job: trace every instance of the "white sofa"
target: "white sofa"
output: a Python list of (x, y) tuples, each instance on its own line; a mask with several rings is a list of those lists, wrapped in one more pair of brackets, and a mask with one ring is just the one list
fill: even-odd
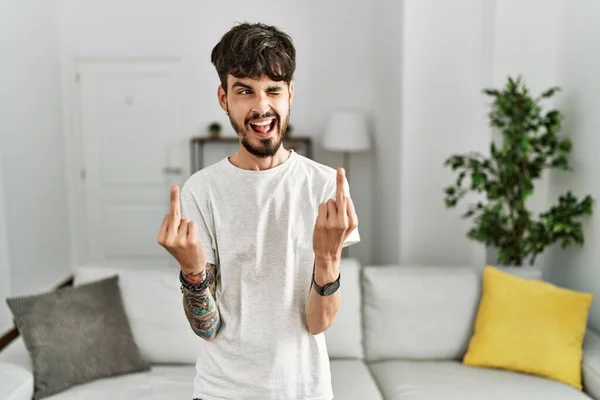
[[(531, 375), (492, 369), (468, 367), (460, 364), (470, 338), (480, 296), (481, 268), (396, 266), (371, 266), (362, 268), (355, 259), (343, 259), (341, 305), (335, 324), (326, 332), (335, 400), (484, 399), (546, 400), (561, 399), (600, 399), (600, 337), (589, 330), (585, 338), (583, 368), (584, 391), (579, 391), (562, 383)], [(125, 306), (137, 342), (143, 354), (152, 364), (152, 371), (93, 381), (48, 398), (52, 400), (191, 399), (196, 354), (188, 349), (202, 350), (203, 342), (192, 333), (184, 317), (176, 271), (164, 268), (141, 270), (128, 267), (88, 267), (76, 271), (75, 285), (118, 273)], [(17, 339), (0, 353), (0, 400), (32, 400), (33, 378), (28, 354), (21, 339)]]

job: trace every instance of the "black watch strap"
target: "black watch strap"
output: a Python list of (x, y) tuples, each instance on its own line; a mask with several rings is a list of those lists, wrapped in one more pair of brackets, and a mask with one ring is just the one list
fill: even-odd
[(193, 284), (186, 280), (185, 276), (184, 276), (182, 271), (180, 270), (179, 278), (181, 285), (181, 287), (182, 291), (185, 287), (188, 291), (196, 292), (205, 290), (209, 285), (210, 283), (210, 279), (208, 275), (205, 275), (205, 277), (202, 281), (197, 284)]
[(340, 285), (341, 272), (340, 272), (336, 281), (327, 284), (323, 286), (322, 287), (317, 284), (315, 280), (315, 275), (313, 271), (313, 280), (312, 284), (318, 294), (322, 296), (328, 296), (333, 294), (334, 293), (339, 289)]

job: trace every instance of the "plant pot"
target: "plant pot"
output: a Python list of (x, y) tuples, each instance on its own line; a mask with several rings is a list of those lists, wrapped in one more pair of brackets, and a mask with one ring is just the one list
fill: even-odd
[(542, 279), (543, 274), (543, 270), (541, 265), (537, 264), (531, 265), (496, 265), (498, 251), (494, 248), (488, 247), (486, 250), (486, 265), (492, 266), (498, 269), (516, 276), (528, 279)]
[(528, 266), (530, 265), (522, 266), (508, 266), (489, 264), (491, 266), (496, 268), (500, 270), (522, 278), (529, 279), (535, 279), (542, 280), (542, 268), (539, 266)]
[(209, 137), (213, 139), (216, 139), (220, 137), (220, 130), (210, 130), (209, 133)]

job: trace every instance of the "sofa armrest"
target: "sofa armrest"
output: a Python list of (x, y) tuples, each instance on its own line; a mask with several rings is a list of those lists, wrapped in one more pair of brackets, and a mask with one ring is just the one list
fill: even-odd
[(588, 329), (585, 335), (583, 346), (582, 377), (584, 390), (588, 395), (596, 400), (600, 400), (600, 335), (595, 331)]
[(10, 363), (0, 362), (0, 399), (13, 400), (32, 400), (34, 389), (34, 379), (32, 373), (23, 367)]

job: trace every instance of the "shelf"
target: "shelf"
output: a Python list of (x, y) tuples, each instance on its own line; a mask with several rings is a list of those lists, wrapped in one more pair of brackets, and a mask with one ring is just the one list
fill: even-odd
[[(204, 164), (204, 148), (206, 144), (232, 144), (239, 143), (239, 138), (236, 136), (224, 136), (215, 138), (207, 136), (198, 136), (190, 138), (191, 174), (205, 167)], [(312, 138), (307, 136), (291, 136), (284, 138), (284, 145), (286, 149), (293, 149), (298, 153), (312, 159), (313, 155)]]

